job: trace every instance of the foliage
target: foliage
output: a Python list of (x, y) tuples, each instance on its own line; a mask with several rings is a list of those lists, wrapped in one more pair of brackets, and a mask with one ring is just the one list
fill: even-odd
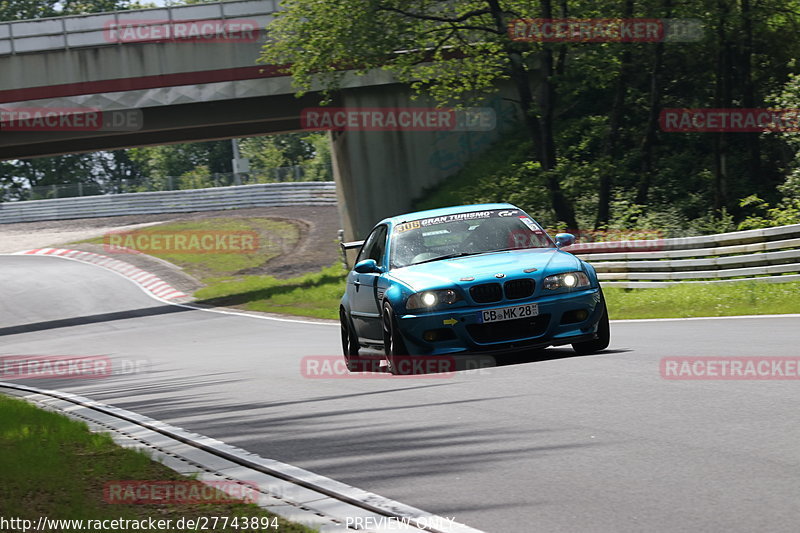
[[(581, 161), (561, 158), (555, 172), (561, 173), (564, 182), (576, 199), (577, 217), (580, 223), (579, 228), (571, 228), (557, 220), (547, 200), (543, 182), (545, 175), (538, 164), (528, 159), (529, 140), (512, 130), (491, 146), (483, 156), (470, 162), (459, 171), (435, 187), (424, 192), (413, 206), (418, 210), (457, 205), (490, 202), (511, 202), (532, 214), (543, 226), (555, 230), (573, 230), (590, 227), (596, 209), (596, 188), (598, 173), (620, 171), (609, 159)], [(696, 198), (678, 194), (670, 197), (670, 202), (647, 205), (636, 205), (632, 189), (617, 188), (611, 207), (611, 219), (603, 229), (612, 230), (626, 229), (656, 231), (663, 237), (675, 237), (698, 234), (731, 231), (735, 229), (731, 216), (725, 209), (721, 218), (715, 212), (699, 210), (700, 216), (690, 220), (689, 215), (695, 212)]]
[(776, 226), (795, 224), (800, 224), (800, 197), (783, 198), (775, 207), (770, 207), (770, 205), (756, 195), (751, 195), (741, 200), (741, 205), (748, 208), (756, 213), (747, 217), (739, 224), (738, 229), (743, 230), (764, 228)]
[(268, 181), (272, 177), (266, 172), (276, 169), (285, 167), (298, 166), (302, 168), (305, 181), (327, 181), (332, 180), (330, 169), (331, 165), (331, 156), (330, 143), (325, 133), (309, 132), (280, 134), (242, 139), (239, 144), (242, 157), (247, 157), (250, 161), (250, 168), (254, 176), (263, 176), (260, 181)]
[[(145, 503), (110, 505), (103, 500), (103, 487), (108, 483), (123, 480), (158, 480), (162, 482), (184, 482), (190, 479), (152, 459), (143, 451), (117, 446), (109, 433), (92, 433), (85, 423), (36, 406), (20, 399), (0, 395), (0, 483), (4, 494), (0, 502), (0, 516), (35, 522), (44, 517), (55, 520), (92, 519), (107, 524), (119, 519), (137, 520), (143, 524), (155, 517), (175, 523), (182, 519), (199, 522), (198, 518), (209, 516), (227, 516), (240, 518), (263, 517), (271, 522), (274, 516), (255, 505), (225, 501), (220, 493), (216, 503), (180, 503), (169, 504)], [(278, 518), (277, 530), (287, 533), (312, 533), (310, 528)], [(58, 531), (75, 531), (71, 526), (51, 530), (46, 524), (41, 530)], [(230, 532), (241, 530), (226, 526), (214, 530)], [(195, 531), (192, 529), (171, 527), (170, 531)]]
[[(163, 223), (136, 230), (141, 234), (156, 233), (160, 234), (189, 232), (197, 235), (207, 232), (225, 231), (236, 233), (244, 232), (256, 234), (256, 250), (245, 253), (231, 252), (224, 250), (209, 251), (205, 253), (180, 253), (175, 250), (154, 250), (144, 249), (139, 251), (167, 261), (176, 265), (191, 275), (205, 282), (211, 282), (223, 278), (257, 272), (273, 259), (293, 249), (300, 238), (300, 230), (296, 224), (285, 220), (262, 217), (252, 218), (231, 217)], [(100, 245), (109, 243), (104, 236), (79, 242)]]
[[(313, 0), (285, 0), (282, 4), (284, 8), (270, 28), (271, 40), (262, 50), (260, 61), (277, 65), (290, 64), (293, 79), (301, 94), (309, 90), (317, 83), (330, 93), (339, 88), (345, 75), (341, 67), (347, 65), (360, 74), (374, 68), (388, 70), (401, 81), (432, 96), (442, 104), (473, 102), (495, 92), (494, 82), (509, 78), (506, 69), (508, 40), (504, 31), (499, 31), (487, 2), (480, 0), (461, 0), (444, 7), (438, 2), (426, 1), (410, 3), (403, 0), (351, 0), (339, 2), (321, 2)], [(538, 1), (505, 2), (508, 11), (513, 7), (518, 13), (534, 13), (538, 11)]]
[[(781, 132), (766, 134), (770, 137), (777, 137), (786, 143), (792, 150), (792, 159), (785, 165), (786, 177), (784, 182), (776, 187), (776, 191), (770, 195), (778, 199), (772, 204), (756, 194), (752, 194), (741, 199), (739, 203), (740, 207), (744, 208), (747, 216), (739, 225), (739, 229), (755, 229), (781, 225), (800, 224), (800, 131), (785, 131)], [(800, 109), (800, 74), (792, 74), (784, 85), (774, 94), (767, 99), (778, 109)]]
[(192, 170), (184, 173), (179, 178), (178, 188), (183, 190), (207, 188), (214, 186), (213, 181), (211, 178), (209, 169), (207, 165), (199, 165)]
[(0, 5), (0, 21), (24, 20), (60, 16), (117, 11), (149, 7), (151, 3), (128, 0), (1, 0)]
[(141, 168), (142, 172), (157, 189), (169, 189), (169, 178), (182, 176), (192, 173), (197, 181), (197, 172), (216, 173), (231, 173), (232, 146), (230, 141), (209, 141), (198, 143), (183, 143), (168, 145), (139, 147), (127, 150), (130, 158)]
[[(537, 158), (536, 138), (524, 127), (505, 140), (523, 148), (523, 158), (506, 162), (491, 152), (484, 157), (498, 166), (476, 164), (458, 174), (458, 185), (431, 191), (433, 198), (418, 203), (426, 207), (448, 197), (450, 203), (499, 199), (515, 201), (537, 213), (546, 223), (558, 224), (551, 196), (551, 183), (558, 184), (573, 206), (577, 225), (601, 227), (658, 225), (668, 235), (735, 230), (736, 223), (752, 215), (739, 199), (755, 193), (773, 202), (781, 199), (778, 183), (799, 165), (786, 163), (786, 152), (796, 157), (800, 144), (783, 136), (752, 133), (669, 133), (647, 125), (650, 116), (663, 108), (763, 107), (788, 83), (784, 107), (799, 108), (795, 58), (800, 54), (800, 40), (795, 37), (800, 15), (800, 3), (775, 0), (754, 3), (725, 0), (675, 4), (650, 0), (631, 4), (635, 18), (692, 18), (703, 22), (703, 33), (696, 42), (547, 44), (510, 42), (504, 32), (497, 31), (496, 5), (503, 23), (516, 18), (543, 16), (550, 2), (517, 0), (408, 3), (402, 0), (351, 0), (336, 2), (289, 0), (271, 28), (271, 40), (263, 49), (261, 62), (292, 65), (289, 69), (300, 93), (320, 87), (333, 95), (345, 79), (344, 66), (358, 73), (381, 68), (442, 104), (473, 102), (512, 77), (515, 53), (533, 82), (535, 104), (529, 114), (542, 119), (552, 103), (555, 148), (552, 165)], [(609, 18), (622, 15), (623, 2), (561, 1), (552, 16)], [(602, 180), (610, 183), (610, 198), (602, 199), (599, 192)], [(609, 219), (597, 220), (602, 202), (609, 203)], [(612, 131), (612, 115), (617, 110), (618, 118)]]
[[(348, 69), (359, 74), (382, 69), (442, 104), (462, 105), (479, 100), (502, 84), (513, 85), (515, 61), (531, 83), (533, 103), (527, 116), (540, 121), (538, 131), (547, 130), (542, 121), (552, 112), (552, 157), (543, 164), (540, 143), (529, 124), (522, 125), (418, 203), (420, 207), (501, 199), (518, 203), (551, 227), (564, 225), (553, 204), (553, 183), (564, 193), (579, 227), (653, 229), (675, 236), (797, 222), (800, 202), (800, 132), (760, 133), (670, 133), (647, 124), (663, 108), (774, 107), (800, 109), (800, 41), (795, 30), (800, 24), (800, 0), (764, 0), (758, 3), (720, 0), (679, 3), (656, 0), (633, 2), (566, 0), (556, 3), (540, 0), (463, 0), (456, 2), (390, 0), (285, 0), (259, 61), (288, 65), (299, 93), (322, 88), (333, 98)], [(122, 180), (148, 180), (165, 187), (170, 176), (185, 183), (206, 183), (216, 173), (231, 173), (230, 141), (212, 141), (0, 163), (0, 188), (5, 200), (26, 197), (25, 187), (80, 183), (106, 192), (120, 190)], [(703, 33), (696, 42), (634, 43), (538, 43), (510, 41), (502, 25), (516, 18), (543, 17), (549, 5), (555, 18), (621, 17), (629, 4), (635, 18), (697, 19), (703, 23)], [(306, 179), (330, 179), (330, 147), (325, 134), (305, 132), (244, 139), (240, 143), (242, 155), (250, 159), (253, 175), (266, 182), (268, 169), (301, 165)], [(0, 18), (7, 20), (132, 7), (128, 0), (11, 0), (0, 3)], [(608, 206), (608, 216), (601, 220), (602, 206)]]

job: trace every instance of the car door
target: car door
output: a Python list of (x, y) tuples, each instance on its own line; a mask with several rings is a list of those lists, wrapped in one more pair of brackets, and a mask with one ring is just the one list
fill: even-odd
[[(352, 270), (348, 277), (348, 286), (351, 315), (357, 335), (362, 339), (378, 343), (382, 342), (382, 329), (380, 319), (380, 303), (377, 298), (378, 284), (381, 273), (359, 273)], [(384, 224), (375, 228), (366, 241), (356, 260), (357, 263), (366, 259), (374, 259), (380, 268), (385, 271), (385, 256), (387, 236), (387, 228)]]

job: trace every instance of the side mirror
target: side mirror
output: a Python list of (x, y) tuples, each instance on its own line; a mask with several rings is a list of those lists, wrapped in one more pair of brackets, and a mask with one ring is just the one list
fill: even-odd
[(560, 248), (572, 245), (575, 241), (575, 235), (568, 233), (560, 233), (555, 236), (556, 245)]
[(357, 263), (354, 267), (354, 271), (358, 273), (379, 273), (383, 270), (379, 267), (374, 259), (366, 259)]

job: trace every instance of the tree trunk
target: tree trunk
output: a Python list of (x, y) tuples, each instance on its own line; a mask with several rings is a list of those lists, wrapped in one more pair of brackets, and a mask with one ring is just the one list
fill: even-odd
[[(627, 88), (627, 79), (630, 71), (631, 57), (630, 46), (625, 46), (621, 55), (620, 65), (616, 81), (613, 103), (609, 118), (609, 127), (604, 146), (604, 154), (613, 161), (617, 155), (617, 138), (620, 131)], [(598, 229), (603, 226), (607, 225), (610, 215), (611, 190), (613, 179), (610, 171), (601, 173), (599, 178), (598, 207), (594, 228)], [(634, 6), (633, 0), (625, 0), (623, 11), (623, 18), (628, 19), (633, 18)]]
[[(568, 48), (567, 44), (563, 44), (559, 47), (555, 70), (557, 75), (562, 76), (566, 70), (566, 63)], [(568, 18), (568, 9), (567, 0), (560, 0), (559, 12), (559, 17), (564, 19)]]
[[(750, 0), (741, 0), (741, 7), (743, 23), (744, 38), (742, 44), (742, 50), (739, 57), (740, 68), (743, 80), (743, 104), (746, 109), (756, 107), (754, 85), (752, 78), (753, 36), (752, 21), (752, 13)], [(752, 190), (758, 190), (763, 189), (763, 182), (761, 178), (760, 151), (760, 137), (758, 133), (745, 133), (745, 139), (748, 155), (748, 177)]]
[[(718, 17), (717, 25), (717, 61), (715, 73), (715, 108), (731, 108), (731, 103), (731, 47), (728, 41), (725, 29), (726, 16), (729, 8), (725, 0), (717, 0)], [(713, 145), (714, 172), (712, 188), (714, 210), (718, 212), (727, 205), (727, 189), (728, 173), (727, 168), (728, 134), (724, 132), (714, 134)]]
[[(653, 172), (653, 148), (657, 142), (658, 120), (661, 105), (660, 76), (663, 63), (664, 41), (655, 43), (653, 61), (650, 72), (650, 86), (648, 118), (640, 148), (641, 156), (641, 169), (635, 202), (640, 205), (646, 205), (649, 200), (649, 195)], [(663, 0), (662, 7), (665, 19), (671, 17), (672, 0)]]
[[(543, 74), (540, 86), (540, 101), (542, 133), (542, 138), (545, 147), (544, 151), (545, 159), (542, 163), (543, 169), (547, 171), (553, 170), (556, 166), (556, 149), (553, 131), (553, 126), (556, 97), (555, 84), (553, 80), (554, 70), (554, 64), (552, 46), (548, 43), (543, 43), (540, 57)], [(552, 19), (552, 7), (551, 0), (540, 0), (543, 19)]]
[[(541, 54), (542, 64), (541, 103), (541, 119), (537, 113), (528, 71), (519, 52), (514, 47), (514, 43), (510, 42), (505, 49), (508, 56), (510, 77), (516, 88), (526, 127), (533, 142), (535, 156), (546, 176), (546, 184), (551, 204), (557, 219), (572, 228), (578, 228), (573, 207), (564, 195), (557, 178), (553, 172), (556, 162), (556, 148), (553, 133), (553, 117), (555, 102), (555, 89), (552, 83), (553, 67), (552, 52), (546, 46)], [(497, 0), (487, 0), (497, 28), (500, 32), (506, 32), (507, 28), (502, 10)], [(549, 19), (552, 15), (549, 0), (542, 0), (542, 16)]]

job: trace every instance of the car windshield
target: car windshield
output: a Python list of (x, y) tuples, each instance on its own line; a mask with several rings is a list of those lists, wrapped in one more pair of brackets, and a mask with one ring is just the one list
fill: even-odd
[(398, 268), (453, 257), (509, 250), (535, 248), (552, 248), (554, 244), (540, 226), (520, 210), (489, 210), (465, 213), (460, 213), (405, 222), (395, 226), (391, 243), (391, 267)]

